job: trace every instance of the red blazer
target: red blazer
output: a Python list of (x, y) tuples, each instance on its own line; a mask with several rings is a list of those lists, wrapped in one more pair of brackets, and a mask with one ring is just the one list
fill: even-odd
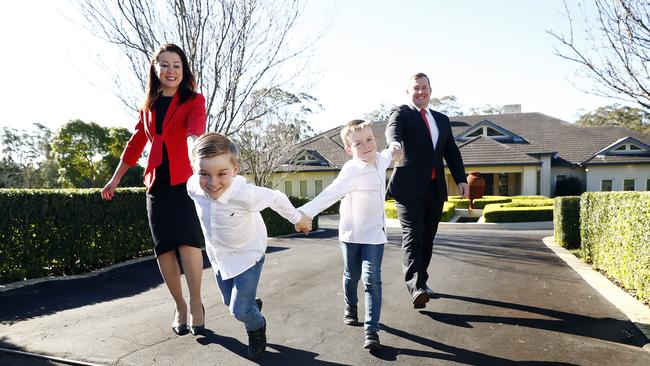
[(190, 160), (188, 156), (187, 137), (191, 135), (199, 136), (205, 132), (206, 120), (205, 99), (203, 95), (199, 94), (182, 104), (178, 104), (179, 100), (178, 92), (173, 97), (168, 108), (163, 123), (162, 135), (156, 134), (156, 122), (155, 111), (141, 110), (134, 132), (127, 144), (121, 156), (121, 160), (130, 166), (135, 165), (147, 143), (150, 143), (150, 150), (144, 176), (144, 182), (147, 187), (151, 188), (155, 179), (155, 169), (162, 163), (162, 142), (166, 146), (169, 158), (170, 180), (171, 185), (185, 183), (192, 174)]

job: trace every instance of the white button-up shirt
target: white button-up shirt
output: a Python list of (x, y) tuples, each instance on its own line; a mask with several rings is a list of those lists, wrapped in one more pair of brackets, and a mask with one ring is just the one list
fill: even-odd
[(253, 266), (264, 255), (267, 245), (267, 229), (259, 211), (269, 207), (293, 224), (297, 223), (302, 216), (293, 206), (284, 193), (246, 183), (245, 179), (240, 176), (234, 177), (232, 184), (218, 199), (212, 199), (203, 191), (199, 184), (199, 176), (195, 174), (189, 178), (187, 185), (188, 194), (194, 201), (205, 239), (207, 255), (215, 272), (219, 271), (224, 280), (232, 278), (242, 273)]
[(336, 179), (311, 201), (299, 208), (299, 210), (309, 216), (313, 217), (343, 197), (340, 207), (339, 232), (339, 240), (348, 243), (371, 244), (382, 244), (387, 242), (385, 227), (384, 205), (386, 190), (386, 170), (391, 162), (391, 153), (388, 149), (376, 154), (375, 166), (355, 158), (345, 163)]

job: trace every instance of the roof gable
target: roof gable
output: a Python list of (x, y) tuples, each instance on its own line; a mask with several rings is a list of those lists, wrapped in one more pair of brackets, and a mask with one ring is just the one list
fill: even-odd
[(526, 143), (527, 141), (522, 137), (505, 128), (494, 123), (486, 119), (485, 119), (464, 130), (455, 138), (459, 141), (467, 141), (476, 137), (481, 136), (493, 139), (503, 143)]

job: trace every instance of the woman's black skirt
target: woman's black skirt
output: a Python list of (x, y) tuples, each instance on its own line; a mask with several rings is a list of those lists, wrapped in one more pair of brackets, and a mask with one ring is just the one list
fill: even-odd
[(193, 201), (187, 194), (186, 183), (173, 186), (155, 185), (147, 194), (146, 203), (149, 223), (155, 247), (156, 257), (168, 251), (175, 250), (182, 245), (200, 248), (204, 245), (204, 239), (200, 224)]

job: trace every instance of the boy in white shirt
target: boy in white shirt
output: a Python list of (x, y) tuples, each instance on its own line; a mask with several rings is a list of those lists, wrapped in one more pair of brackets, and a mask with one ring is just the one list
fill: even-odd
[(205, 133), (194, 142), (192, 161), (194, 174), (187, 182), (188, 194), (194, 201), (205, 239), (207, 253), (216, 277), (223, 301), (235, 318), (244, 323), (249, 338), (248, 357), (254, 358), (262, 354), (266, 346), (266, 322), (261, 313), (262, 301), (255, 296), (264, 260), (264, 256), (267, 245), (267, 232), (260, 211), (269, 207), (294, 224), (299, 231), (308, 232), (311, 228), (311, 220), (297, 211), (284, 193), (246, 183), (245, 178), (238, 176), (237, 151), (236, 146), (226, 137), (217, 133)]
[(381, 347), (378, 336), (382, 294), (381, 283), (381, 263), (385, 244), (387, 240), (385, 229), (384, 204), (386, 191), (386, 171), (392, 160), (398, 160), (401, 150), (394, 145), (378, 154), (376, 140), (369, 122), (354, 119), (342, 128), (341, 137), (346, 152), (353, 158), (345, 163), (336, 179), (317, 196), (313, 200), (297, 209), (311, 218), (342, 198), (340, 209), (339, 236), (344, 263), (343, 283), (345, 302), (344, 321), (346, 325), (358, 325), (357, 308), (358, 299), (357, 288), (359, 279), (363, 278), (365, 293), (364, 349), (375, 350)]

